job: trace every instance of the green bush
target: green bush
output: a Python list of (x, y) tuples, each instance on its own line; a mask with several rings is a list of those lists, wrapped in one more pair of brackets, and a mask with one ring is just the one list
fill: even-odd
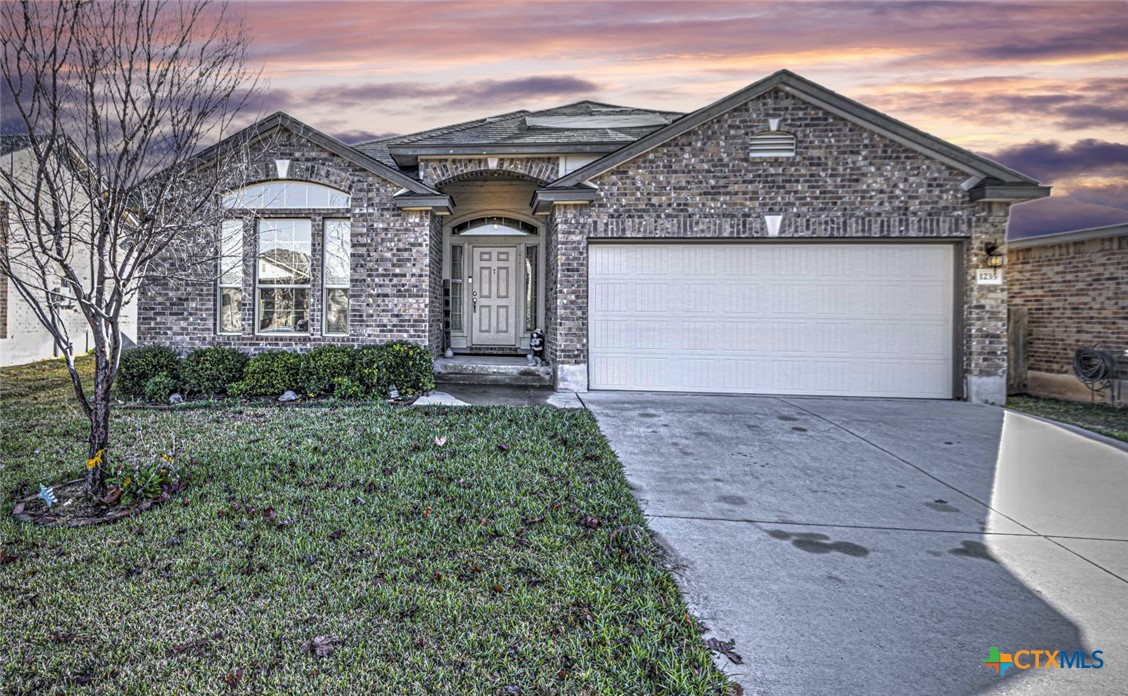
[(145, 388), (148, 381), (159, 375), (164, 375), (172, 381), (174, 390), (179, 378), (179, 354), (173, 349), (166, 346), (150, 345), (125, 351), (121, 354), (118, 372), (115, 379), (115, 388), (120, 395), (131, 397), (146, 397)]
[(243, 379), (249, 357), (234, 348), (217, 346), (193, 350), (182, 361), (180, 367), (180, 378), (185, 389), (192, 393), (218, 395), (227, 393), (230, 385)]
[(403, 397), (429, 392), (434, 389), (433, 359), (429, 349), (406, 340), (397, 340), (373, 346), (364, 347), (358, 351), (357, 359), (359, 376), (366, 389), (375, 396), (386, 397), (391, 387), (395, 386)]
[(334, 380), (340, 377), (352, 378), (355, 361), (355, 351), (352, 347), (328, 345), (314, 348), (301, 356), (300, 379), (302, 391), (307, 394), (316, 395), (335, 392)]
[(174, 379), (163, 373), (154, 376), (147, 380), (144, 386), (144, 394), (145, 398), (151, 401), (158, 402), (167, 400), (172, 393), (176, 391), (177, 385)]
[(297, 390), (300, 386), (301, 357), (297, 354), (284, 351), (267, 351), (252, 357), (247, 363), (244, 379), (229, 386), (230, 393), (237, 396), (279, 395), (288, 390)]
[(367, 394), (363, 384), (351, 377), (345, 376), (333, 378), (333, 393), (337, 398), (344, 399), (357, 399), (362, 398)]

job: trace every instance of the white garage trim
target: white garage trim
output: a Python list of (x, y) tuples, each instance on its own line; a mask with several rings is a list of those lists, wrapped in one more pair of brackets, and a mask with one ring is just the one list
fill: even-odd
[(819, 242), (815, 243), (595, 243), (589, 247), (589, 382), (592, 389), (932, 398), (952, 398), (955, 355), (955, 248), (953, 244), (864, 242), (860, 243)]

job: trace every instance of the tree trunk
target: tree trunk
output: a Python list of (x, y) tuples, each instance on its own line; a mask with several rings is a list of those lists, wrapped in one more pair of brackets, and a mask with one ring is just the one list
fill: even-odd
[(110, 457), (108, 452), (111, 399), (110, 391), (113, 377), (107, 365), (100, 361), (95, 366), (94, 391), (91, 403), (90, 419), (89, 458), (101, 460), (98, 466), (86, 469), (85, 480), (85, 490), (88, 496), (98, 499), (104, 497), (106, 473), (110, 464)]

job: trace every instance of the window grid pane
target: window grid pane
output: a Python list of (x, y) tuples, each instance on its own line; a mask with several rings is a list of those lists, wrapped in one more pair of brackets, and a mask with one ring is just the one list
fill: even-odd
[(312, 237), (310, 219), (302, 220), (261, 220), (259, 231), (258, 281), (260, 285), (308, 285), (311, 280)]
[(243, 276), (243, 267), (242, 263), (243, 249), (242, 221), (237, 220), (223, 221), (221, 228), (220, 253), (220, 285), (230, 287), (241, 287)]
[(325, 334), (343, 335), (347, 334), (349, 329), (348, 315), (349, 311), (349, 305), (348, 290), (339, 288), (327, 288), (325, 294)]
[(348, 287), (350, 282), (350, 255), (351, 251), (350, 232), (350, 220), (330, 219), (325, 221), (324, 246), (324, 283), (326, 287)]
[(525, 298), (526, 303), (525, 310), (525, 330), (530, 332), (538, 328), (537, 323), (537, 311), (538, 299), (537, 288), (538, 284), (537, 269), (537, 247), (529, 245), (526, 249), (525, 261), (526, 267), (525, 281), (526, 279)]
[(240, 334), (242, 329), (241, 310), (242, 291), (238, 288), (220, 288), (219, 332), (225, 334)]
[(308, 331), (308, 288), (285, 288), (272, 287), (259, 289), (259, 333), (296, 333)]
[(454, 244), (451, 249), (451, 331), (463, 331), (463, 295), (462, 288), (463, 266), (463, 246)]

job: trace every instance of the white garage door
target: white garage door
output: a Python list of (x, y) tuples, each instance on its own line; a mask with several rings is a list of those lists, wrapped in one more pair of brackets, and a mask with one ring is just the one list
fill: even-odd
[(591, 388), (637, 390), (951, 398), (953, 377), (953, 246), (935, 244), (666, 244), (592, 244), (589, 255), (589, 379)]

